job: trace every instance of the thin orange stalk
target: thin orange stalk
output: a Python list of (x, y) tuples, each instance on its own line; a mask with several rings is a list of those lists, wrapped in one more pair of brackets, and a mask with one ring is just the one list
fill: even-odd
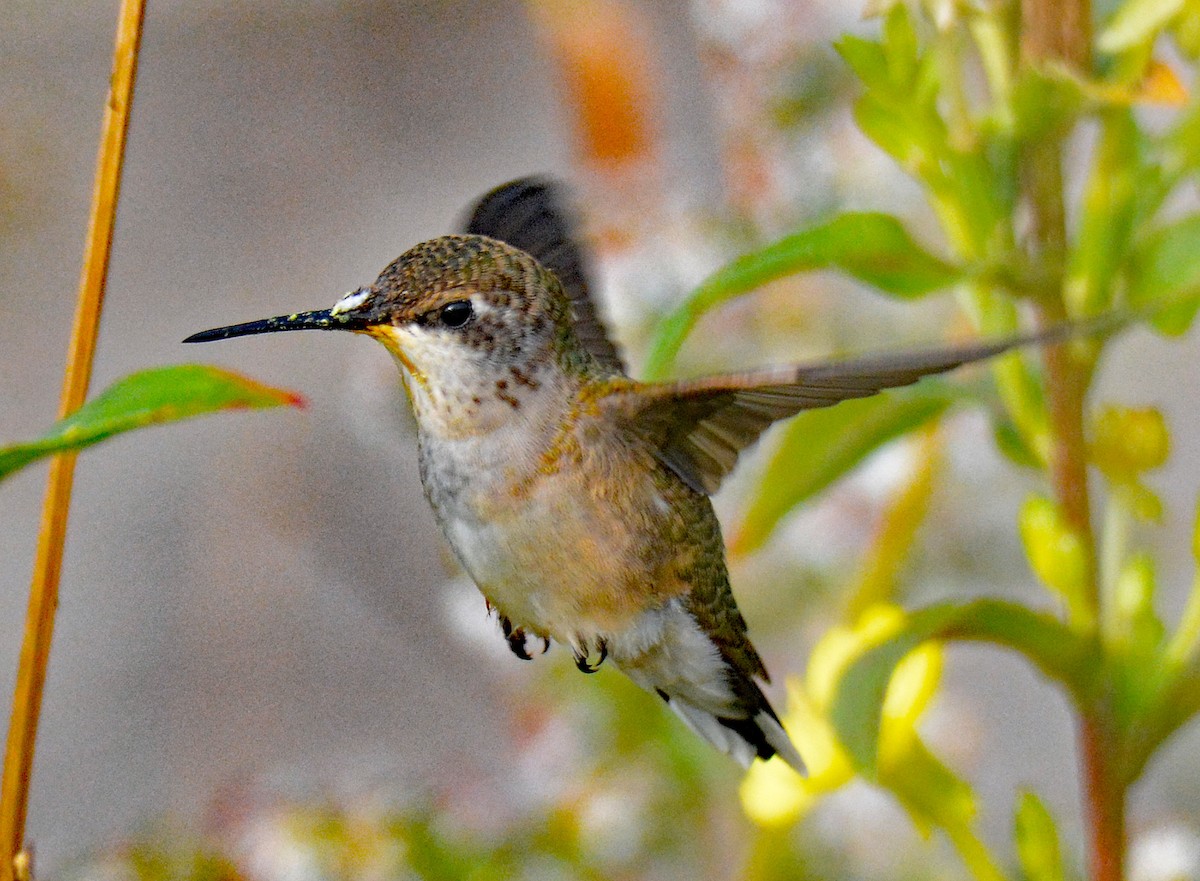
[[(1084, 401), (1088, 384), (1088, 367), (1070, 354), (1066, 345), (1048, 347), (1045, 356), (1048, 402), (1055, 440), (1051, 471), (1055, 495), (1066, 517), (1084, 544), (1089, 566), (1087, 577), (1088, 599), (1098, 622), (1103, 618), (1097, 573), (1095, 541), (1091, 520), (1084, 421)], [(1119, 747), (1113, 727), (1113, 709), (1102, 699), (1082, 708), (1077, 730), (1088, 840), (1088, 876), (1091, 881), (1120, 881), (1124, 878), (1126, 785), (1117, 766)], [(1021, 46), (1023, 59), (1030, 64), (1059, 63), (1087, 72), (1090, 68), (1091, 0), (1021, 0)], [(1052, 268), (1060, 280), (1067, 241), (1063, 201), (1062, 148), (1064, 132), (1029, 146), (1024, 161), (1024, 186), (1034, 214), (1034, 237), (1041, 252), (1038, 256)], [(1041, 292), (1041, 312), (1045, 325), (1066, 319), (1061, 284), (1056, 289)]]
[[(44, 504), (8, 736), (0, 795), (0, 881), (29, 876), (29, 858), (23, 847), (33, 757), (54, 625), (75, 458), (68, 453), (52, 460)], [(59, 414), (64, 417), (79, 408), (85, 400), (91, 376), (98, 326), (103, 302), (144, 11), (145, 0), (121, 0), (112, 74), (104, 117), (77, 306), (66, 367)]]

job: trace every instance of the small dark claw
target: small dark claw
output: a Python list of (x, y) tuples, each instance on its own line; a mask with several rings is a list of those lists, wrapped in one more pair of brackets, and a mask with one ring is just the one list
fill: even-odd
[(507, 616), (499, 615), (498, 619), (502, 633), (512, 653), (523, 660), (532, 660), (531, 656), (525, 647), (526, 635), (523, 629), (519, 627), (514, 627), (511, 621)]
[[(573, 652), (574, 662), (579, 670), (587, 674), (592, 674), (596, 672), (604, 662), (608, 654), (606, 640), (600, 639), (598, 645), (599, 657), (594, 665), (589, 663), (589, 652), (577, 650)], [(588, 648), (585, 644), (584, 649)]]
[[(522, 627), (515, 627), (507, 616), (498, 613), (498, 621), (503, 635), (514, 655), (524, 660), (533, 660), (526, 646), (527, 635)], [(541, 654), (547, 653), (550, 647), (550, 638), (543, 636), (537, 636), (543, 642)]]
[(506, 636), (509, 647), (513, 654), (524, 660), (532, 660), (532, 656), (529, 653), (526, 647), (526, 635), (523, 628), (514, 628)]

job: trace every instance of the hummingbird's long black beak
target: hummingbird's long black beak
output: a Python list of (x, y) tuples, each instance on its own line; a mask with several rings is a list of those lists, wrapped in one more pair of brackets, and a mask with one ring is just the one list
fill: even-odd
[(298, 313), (202, 331), (185, 338), (183, 343), (196, 343), (228, 339), (236, 337), (266, 333), (311, 329), (324, 330), (361, 330), (369, 324), (362, 315), (349, 311), (338, 312), (330, 309)]

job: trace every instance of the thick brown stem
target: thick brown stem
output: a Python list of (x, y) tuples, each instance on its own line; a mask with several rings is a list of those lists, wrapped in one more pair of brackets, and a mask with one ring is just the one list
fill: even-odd
[(1091, 0), (1021, 0), (1021, 34), (1020, 43), (1022, 59), (1036, 63), (1048, 61), (1066, 64), (1080, 70), (1086, 70), (1090, 65), (1091, 41)]
[[(74, 455), (60, 455), (52, 461), (40, 530), (0, 788), (0, 881), (29, 877), (29, 855), (24, 849), (24, 834), (35, 745), (54, 624), (74, 467)], [(83, 405), (89, 384), (105, 285), (144, 8), (144, 0), (123, 0), (119, 15), (113, 70), (98, 154), (96, 176), (76, 312), (60, 405), (60, 416), (66, 416)]]

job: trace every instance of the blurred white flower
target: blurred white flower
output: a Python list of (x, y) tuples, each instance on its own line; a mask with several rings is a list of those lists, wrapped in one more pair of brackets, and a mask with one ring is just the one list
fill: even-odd
[(1200, 830), (1181, 824), (1173, 824), (1149, 830), (1134, 838), (1129, 849), (1129, 881), (1200, 881)]

